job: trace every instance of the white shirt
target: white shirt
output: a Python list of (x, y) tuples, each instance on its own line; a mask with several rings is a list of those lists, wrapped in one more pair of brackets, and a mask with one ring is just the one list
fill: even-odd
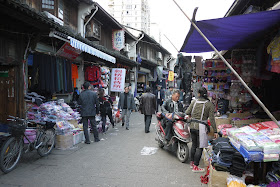
[(158, 99), (160, 99), (160, 91), (158, 91)]
[(178, 105), (178, 103), (174, 101), (173, 100), (174, 108), (174, 112), (179, 112)]

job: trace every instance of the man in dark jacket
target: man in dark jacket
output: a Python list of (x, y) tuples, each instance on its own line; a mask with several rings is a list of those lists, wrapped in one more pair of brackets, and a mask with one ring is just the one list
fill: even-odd
[(152, 116), (152, 114), (155, 114), (156, 108), (156, 99), (155, 95), (151, 93), (151, 89), (149, 87), (146, 89), (146, 93), (141, 97), (140, 106), (141, 113), (144, 114), (145, 118), (145, 132), (147, 133), (151, 132), (149, 130), (151, 122)]
[(90, 90), (91, 87), (89, 82), (85, 82), (83, 86), (85, 90), (81, 93), (79, 98), (78, 103), (81, 107), (81, 113), (85, 138), (85, 142), (86, 144), (90, 144), (89, 134), (88, 131), (88, 120), (90, 120), (90, 123), (92, 127), (95, 140), (95, 142), (96, 142), (100, 141), (98, 136), (98, 132), (96, 126), (95, 116), (98, 112), (99, 114), (99, 104), (98, 99), (96, 93)]
[(125, 92), (120, 94), (120, 98), (118, 104), (118, 109), (122, 109), (122, 125), (123, 127), (126, 122), (126, 130), (129, 130), (129, 120), (131, 111), (136, 109), (136, 108), (133, 95), (130, 92), (129, 94), (129, 89), (127, 85), (125, 88)]
[[(179, 102), (180, 92), (179, 90), (174, 90), (171, 99), (168, 99), (162, 106), (162, 113), (166, 114), (167, 113), (179, 112), (183, 112), (183, 107), (182, 103)], [(169, 142), (172, 136), (172, 125), (173, 125), (172, 121), (170, 121), (166, 119), (164, 119), (164, 124), (166, 125), (165, 130), (165, 138), (167, 142)]]
[(161, 106), (164, 100), (165, 96), (164, 91), (162, 90), (160, 85), (158, 85), (156, 92), (155, 90), (155, 95), (157, 99), (157, 103), (156, 112), (160, 111), (159, 110), (159, 104)]

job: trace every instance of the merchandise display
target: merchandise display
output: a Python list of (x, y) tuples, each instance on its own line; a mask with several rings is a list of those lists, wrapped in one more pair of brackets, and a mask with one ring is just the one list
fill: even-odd
[[(83, 138), (82, 126), (78, 127), (78, 122), (81, 118), (79, 113), (73, 110), (69, 105), (65, 103), (63, 99), (58, 99), (60, 100), (41, 103), (39, 107), (34, 103), (27, 102), (27, 108), (29, 109), (27, 113), (27, 119), (42, 122), (47, 122), (56, 123), (55, 128), (57, 137), (58, 145), (57, 147), (61, 149), (66, 149), (70, 148), (74, 145), (81, 142)], [(26, 130), (26, 136), (32, 141), (34, 141), (36, 137), (36, 130)], [(29, 143), (25, 138), (23, 143)], [(70, 142), (70, 136), (72, 139)]]
[(246, 187), (246, 185), (244, 179), (236, 177), (237, 176), (229, 176), (227, 179), (227, 187)]

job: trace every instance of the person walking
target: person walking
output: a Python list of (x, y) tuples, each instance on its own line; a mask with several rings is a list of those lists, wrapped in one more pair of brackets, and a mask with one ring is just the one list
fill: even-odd
[(166, 91), (165, 96), (165, 100), (167, 100), (171, 98), (173, 91), (174, 87), (172, 85), (171, 87), (170, 85), (169, 90)]
[(146, 93), (143, 95), (142, 96), (140, 100), (140, 109), (142, 114), (144, 114), (145, 126), (145, 133), (149, 133), (151, 131), (149, 130), (152, 118), (152, 115), (155, 114), (156, 108), (156, 97), (155, 95), (151, 93), (151, 88), (148, 87), (146, 90)]
[(91, 88), (91, 86), (89, 82), (85, 82), (83, 86), (84, 87), (84, 91), (82, 91), (78, 100), (78, 103), (81, 107), (81, 113), (83, 125), (83, 129), (85, 137), (85, 142), (86, 144), (90, 144), (90, 142), (88, 130), (88, 121), (89, 119), (92, 128), (95, 141), (95, 142), (99, 142), (100, 141), (98, 135), (98, 133), (96, 125), (95, 116), (98, 112), (99, 114), (99, 104), (97, 96), (94, 92), (90, 90)]
[(125, 123), (126, 125), (126, 130), (129, 130), (129, 120), (131, 112), (131, 111), (136, 109), (136, 108), (133, 95), (130, 92), (129, 94), (129, 90), (128, 86), (126, 86), (123, 93), (120, 94), (120, 98), (118, 104), (118, 108), (119, 110), (122, 109), (122, 125), (123, 127)]
[(105, 95), (105, 92), (103, 88), (100, 88), (99, 91), (99, 100), (100, 108), (100, 112), (102, 119), (102, 130), (104, 134), (105, 132), (106, 120), (106, 116), (108, 116), (113, 127), (114, 129), (114, 121), (112, 115), (112, 106), (113, 102), (109, 95)]
[(164, 100), (165, 95), (163, 90), (162, 90), (160, 85), (158, 85), (156, 92), (155, 90), (155, 95), (157, 99), (157, 103), (156, 112), (158, 112), (160, 107), (158, 106), (161, 106)]
[(190, 126), (191, 138), (192, 138), (191, 157), (190, 167), (191, 167), (193, 172), (204, 172), (203, 168), (198, 167), (201, 157), (203, 149), (204, 148), (208, 146), (208, 139), (207, 134), (210, 130), (208, 129), (210, 129), (207, 122), (208, 117), (214, 130), (214, 138), (218, 137), (215, 120), (214, 117), (214, 107), (213, 103), (209, 101), (208, 96), (207, 90), (203, 87), (198, 90), (198, 99), (192, 101), (186, 112), (186, 114), (191, 116), (192, 119), (201, 121), (204, 123), (191, 122)]

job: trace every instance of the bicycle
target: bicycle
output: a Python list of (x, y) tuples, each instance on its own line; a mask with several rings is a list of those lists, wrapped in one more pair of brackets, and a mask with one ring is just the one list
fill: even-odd
[[(3, 143), (0, 153), (0, 168), (4, 173), (8, 173), (12, 171), (16, 166), (19, 162), (22, 155), (23, 151), (26, 153), (35, 149), (36, 149), (38, 154), (43, 157), (49, 155), (52, 150), (54, 146), (55, 142), (55, 135), (54, 124), (52, 123), (41, 122), (37, 122), (30, 120), (22, 119), (17, 117), (9, 116), (9, 121), (13, 121), (15, 123), (10, 124), (10, 132), (11, 136)], [(34, 141), (30, 140), (25, 134), (26, 129), (36, 129), (36, 137)], [(28, 141), (26, 150), (24, 151), (25, 146), (24, 145), (24, 138)], [(28, 124), (32, 124), (36, 127), (29, 127)]]

